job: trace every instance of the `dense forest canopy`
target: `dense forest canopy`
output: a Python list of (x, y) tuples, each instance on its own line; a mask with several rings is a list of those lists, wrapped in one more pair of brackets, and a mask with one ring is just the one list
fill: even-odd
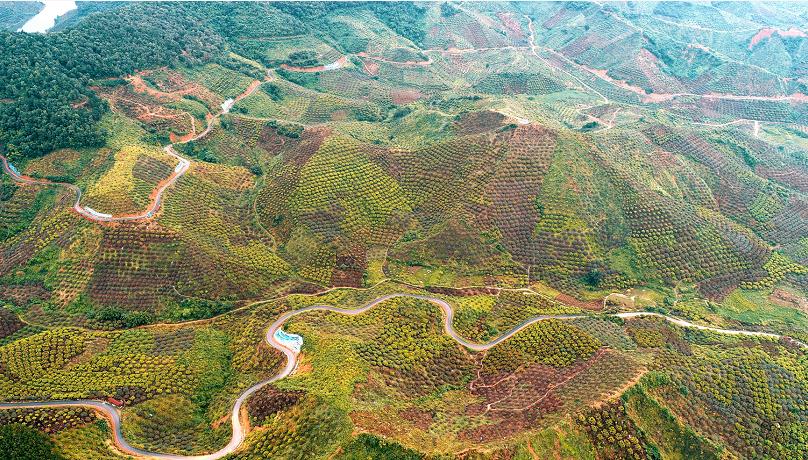
[(17, 30), (32, 16), (36, 14), (43, 9), (43, 4), (36, 2), (8, 1), (10, 2), (0, 2), (0, 29)]
[(139, 69), (175, 64), (181, 61), (199, 62), (220, 54), (224, 46), (221, 38), (207, 27), (204, 20), (182, 5), (153, 5), (124, 7), (91, 15), (78, 27), (52, 34), (25, 34), (0, 31), (0, 143), (4, 144), (12, 157), (34, 157), (62, 147), (96, 146), (103, 143), (105, 133), (96, 126), (106, 107), (89, 87), (92, 79), (101, 79), (128, 74)]
[(416, 43), (424, 39), (423, 19), (425, 8), (414, 3), (401, 2), (383, 3), (285, 3), (274, 5), (266, 3), (215, 3), (190, 6), (178, 3), (121, 6), (113, 9), (91, 8), (88, 16), (68, 29), (47, 34), (24, 34), (0, 31), (0, 143), (12, 158), (37, 157), (59, 148), (103, 145), (105, 134), (97, 123), (107, 108), (90, 88), (94, 80), (123, 76), (138, 70), (181, 63), (192, 64), (208, 60), (226, 61), (224, 49), (231, 49), (245, 56), (261, 60), (267, 65), (276, 65), (280, 62), (268, 62), (252, 44), (239, 41), (244, 36), (286, 36), (317, 32), (299, 19), (315, 24), (310, 18), (323, 18), (334, 11), (368, 8), (392, 29)]

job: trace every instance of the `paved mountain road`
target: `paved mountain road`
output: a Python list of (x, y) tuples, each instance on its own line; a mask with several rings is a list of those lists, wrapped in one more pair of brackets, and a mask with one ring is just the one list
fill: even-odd
[[(188, 456), (150, 452), (132, 446), (124, 439), (121, 429), (121, 414), (120, 409), (108, 403), (96, 400), (65, 400), (0, 403), (0, 409), (29, 408), (86, 407), (101, 413), (109, 420), (113, 428), (113, 438), (116, 446), (123, 452), (136, 457), (175, 460), (214, 460), (222, 458), (236, 451), (242, 444), (249, 428), (242, 425), (239, 415), (246, 400), (262, 387), (291, 375), (296, 368), (298, 361), (298, 353), (276, 340), (275, 333), (291, 318), (302, 313), (314, 311), (329, 311), (353, 316), (361, 314), (390, 299), (403, 297), (424, 300), (437, 305), (442, 311), (444, 332), (464, 347), (476, 351), (484, 351), (503, 342), (530, 325), (540, 321), (552, 319), (563, 320), (591, 317), (583, 314), (563, 315), (542, 315), (529, 318), (495, 339), (485, 343), (472, 342), (459, 335), (453, 326), (454, 309), (447, 301), (438, 298), (424, 295), (401, 293), (395, 293), (382, 296), (357, 309), (350, 309), (326, 305), (313, 305), (284, 313), (275, 320), (266, 331), (265, 339), (269, 345), (286, 356), (286, 364), (278, 374), (247, 389), (235, 400), (231, 414), (232, 434), (230, 442), (223, 448), (216, 452), (209, 454)], [(628, 312), (608, 315), (623, 318), (634, 318), (642, 316), (653, 316), (661, 318), (679, 326), (725, 334), (780, 339), (784, 336), (772, 333), (734, 329), (724, 329), (695, 324), (682, 319), (651, 312)], [(790, 339), (801, 347), (808, 348), (805, 343)]]
[[(166, 153), (176, 158), (178, 162), (170, 176), (159, 183), (152, 193), (151, 205), (144, 211), (138, 214), (117, 216), (101, 213), (81, 204), (82, 191), (77, 185), (61, 182), (54, 182), (44, 179), (37, 179), (21, 174), (12, 167), (5, 156), (0, 155), (4, 170), (13, 180), (25, 184), (48, 186), (57, 186), (64, 187), (74, 192), (76, 196), (72, 209), (77, 213), (91, 221), (102, 222), (121, 222), (152, 219), (158, 211), (162, 203), (164, 192), (189, 170), (190, 161), (181, 156), (176, 152), (171, 144), (164, 148)], [(207, 130), (202, 135), (206, 134)]]

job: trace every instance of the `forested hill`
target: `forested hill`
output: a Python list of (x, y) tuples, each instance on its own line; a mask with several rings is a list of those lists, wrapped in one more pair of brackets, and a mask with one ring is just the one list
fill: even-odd
[(220, 55), (224, 41), (206, 25), (204, 20), (191, 9), (181, 5), (148, 4), (128, 6), (91, 15), (77, 27), (61, 32), (43, 35), (8, 32), (0, 32), (0, 144), (4, 144), (10, 156), (23, 157), (38, 156), (58, 148), (100, 145), (105, 135), (96, 124), (107, 107), (89, 88), (91, 80), (121, 76), (139, 69), (175, 64), (181, 61), (199, 62)]
[(43, 9), (44, 5), (40, 3), (34, 2), (8, 1), (10, 2), (0, 2), (0, 30), (17, 30), (21, 27), (32, 17), (38, 13)]
[[(167, 65), (192, 64), (207, 60), (217, 60), (230, 67), (240, 63), (227, 60), (223, 51), (229, 49), (273, 67), (279, 62), (267, 62), (253, 42), (243, 42), (243, 36), (264, 37), (290, 36), (309, 33), (321, 34), (327, 24), (326, 14), (339, 10), (370, 9), (385, 25), (417, 44), (425, 37), (423, 6), (407, 2), (379, 3), (344, 2), (323, 4), (307, 3), (252, 3), (240, 4), (214, 3), (189, 6), (181, 3), (135, 4), (100, 10), (70, 24), (68, 29), (43, 35), (0, 31), (0, 148), (6, 148), (12, 157), (35, 157), (59, 148), (93, 146), (103, 143), (104, 134), (96, 125), (106, 108), (89, 88), (90, 84), (104, 84), (97, 80), (123, 76), (137, 70)], [(345, 52), (355, 51), (347, 37), (332, 36), (329, 41), (338, 42)]]

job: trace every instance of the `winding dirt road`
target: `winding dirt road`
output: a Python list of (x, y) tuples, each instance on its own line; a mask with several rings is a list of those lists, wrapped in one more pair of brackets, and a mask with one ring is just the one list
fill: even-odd
[[(424, 300), (437, 305), (442, 311), (444, 332), (464, 347), (474, 351), (484, 351), (498, 345), (532, 324), (548, 319), (566, 320), (591, 317), (583, 314), (565, 315), (540, 315), (527, 319), (500, 336), (486, 343), (478, 343), (470, 341), (459, 335), (453, 326), (454, 309), (447, 301), (438, 298), (424, 295), (401, 293), (383, 295), (358, 309), (341, 308), (329, 305), (314, 305), (286, 312), (276, 319), (266, 331), (265, 339), (271, 347), (283, 353), (286, 357), (286, 363), (283, 369), (276, 375), (252, 386), (243, 392), (235, 401), (230, 415), (232, 427), (232, 437), (229, 443), (218, 451), (210, 454), (190, 456), (149, 452), (132, 446), (124, 439), (121, 429), (121, 413), (120, 409), (108, 403), (96, 400), (65, 400), (0, 403), (0, 409), (24, 409), (70, 407), (86, 407), (99, 412), (109, 420), (113, 428), (113, 437), (115, 444), (123, 453), (143, 458), (178, 460), (217, 460), (237, 451), (244, 441), (249, 427), (243, 425), (240, 416), (243, 405), (248, 398), (262, 387), (291, 375), (298, 365), (298, 352), (292, 348), (277, 340), (276, 335), (286, 321), (295, 316), (306, 312), (317, 311), (328, 311), (353, 316), (361, 314), (390, 299), (403, 297)], [(682, 327), (709, 331), (722, 334), (739, 335), (777, 339), (783, 339), (781, 335), (764, 332), (735, 329), (724, 329), (695, 324), (685, 320), (651, 312), (629, 312), (607, 315), (622, 318), (634, 318), (644, 316), (655, 316)], [(796, 344), (803, 348), (808, 348), (807, 344), (791, 339)]]
[[(151, 204), (146, 210), (139, 214), (119, 216), (101, 213), (81, 204), (82, 190), (74, 184), (59, 182), (54, 182), (43, 179), (37, 179), (22, 174), (13, 167), (5, 156), (0, 155), (4, 171), (15, 181), (25, 184), (48, 186), (58, 186), (67, 188), (75, 193), (76, 197), (72, 209), (81, 216), (89, 220), (99, 222), (119, 222), (152, 219), (160, 208), (165, 190), (176, 182), (189, 169), (190, 161), (179, 155), (171, 144), (164, 148), (165, 152), (179, 160), (177, 164), (169, 177), (160, 182), (151, 195)], [(206, 129), (202, 134), (193, 139), (199, 138), (210, 130)]]
[[(25, 184), (47, 186), (57, 186), (64, 187), (74, 192), (76, 196), (72, 209), (86, 219), (97, 222), (121, 222), (153, 219), (160, 208), (165, 191), (187, 172), (190, 166), (190, 160), (183, 157), (173, 148), (176, 145), (198, 140), (208, 135), (214, 125), (215, 121), (228, 111), (229, 107), (223, 109), (209, 117), (205, 130), (188, 139), (172, 143), (164, 147), (164, 151), (169, 155), (175, 158), (178, 162), (170, 176), (160, 182), (152, 192), (150, 196), (151, 204), (146, 210), (138, 214), (115, 216), (99, 212), (81, 204), (82, 190), (74, 184), (50, 181), (45, 179), (37, 179), (23, 174), (11, 165), (5, 156), (0, 155), (3, 169), (13, 180)], [(254, 93), (261, 86), (261, 80), (255, 80), (238, 96), (232, 101), (234, 103)]]

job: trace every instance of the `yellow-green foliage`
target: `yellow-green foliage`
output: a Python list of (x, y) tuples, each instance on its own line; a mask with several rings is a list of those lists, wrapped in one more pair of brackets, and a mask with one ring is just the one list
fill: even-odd
[(217, 347), (210, 347), (201, 355), (190, 354), (193, 350), (173, 355), (165, 355), (155, 350), (153, 333), (142, 330), (131, 330), (123, 332), (93, 332), (64, 328), (60, 328), (43, 332), (11, 343), (0, 348), (0, 356), (4, 365), (0, 374), (0, 392), (7, 398), (80, 398), (99, 393), (113, 395), (119, 387), (140, 387), (145, 394), (180, 393), (190, 394), (196, 390), (202, 390), (210, 373), (222, 374), (224, 370), (220, 367), (209, 368), (206, 363), (217, 356)]
[(341, 409), (346, 411), (350, 410), (351, 395), (356, 384), (366, 378), (367, 371), (366, 366), (357, 354), (356, 345), (342, 336), (318, 335), (314, 329), (292, 327), (290, 331), (304, 335), (304, 366), (311, 365), (311, 371), (299, 373), (287, 380), (279, 382), (278, 387), (288, 389), (302, 389)]
[(278, 37), (274, 40), (261, 41), (262, 56), (270, 60), (284, 61), (293, 50), (311, 50), (317, 53), (318, 57), (327, 63), (334, 62), (339, 56), (339, 52), (334, 49), (325, 42), (313, 34), (302, 34), (302, 35), (283, 37)]
[[(312, 305), (327, 305), (340, 306), (346, 308), (358, 308), (382, 295), (395, 292), (407, 292), (411, 290), (394, 283), (384, 283), (369, 290), (360, 290), (349, 288), (342, 288), (334, 289), (322, 294), (312, 295), (297, 294), (288, 296), (285, 301), (289, 309), (298, 309)], [(359, 316), (350, 317), (335, 314), (335, 318), (343, 318), (353, 324), (365, 321), (364, 318), (373, 317), (382, 313), (378, 310), (383, 310), (385, 305), (390, 305), (386, 302)]]
[(552, 315), (575, 314), (581, 313), (580, 308), (565, 305), (546, 296), (527, 291), (518, 291), (504, 290), (496, 296), (485, 295), (468, 297), (453, 298), (451, 301), (457, 305), (457, 311), (455, 317), (455, 328), (468, 338), (479, 341), (490, 340), (516, 326), (522, 321), (528, 318), (539, 315)]
[(184, 395), (173, 394), (160, 396), (132, 407), (131, 411), (127, 411), (124, 418), (123, 429), (124, 435), (128, 441), (134, 445), (150, 450), (180, 452), (187, 450), (192, 450), (194, 446), (187, 441), (193, 441), (193, 432), (199, 429), (198, 420), (193, 414), (191, 401)]
[(788, 257), (778, 252), (773, 252), (770, 259), (765, 263), (763, 268), (768, 272), (769, 275), (758, 281), (742, 283), (741, 287), (748, 289), (770, 289), (780, 282), (787, 274), (791, 273), (804, 275), (808, 273), (808, 267), (795, 262)]
[(290, 84), (277, 80), (272, 83), (281, 89), (282, 99), (275, 101), (264, 91), (260, 89), (249, 96), (239, 101), (236, 105), (237, 108), (245, 110), (250, 116), (291, 121), (302, 121), (311, 104), (317, 100), (316, 96), (304, 92), (294, 87)]
[(86, 426), (65, 430), (58, 433), (53, 438), (55, 443), (58, 447), (61, 454), (68, 460), (120, 460), (121, 457), (109, 448), (110, 429), (104, 420), (100, 420), (97, 422)]
[(579, 424), (588, 434), (592, 442), (598, 450), (598, 458), (603, 458), (633, 460), (643, 460), (647, 458), (646, 451), (648, 445), (644, 435), (637, 428), (633, 420), (629, 417), (620, 401), (615, 401), (591, 410), (587, 414), (579, 413), (576, 418)]
[(69, 149), (61, 149), (53, 152), (43, 157), (34, 159), (27, 164), (25, 170), (27, 174), (38, 175), (43, 177), (52, 176), (62, 176), (68, 171), (76, 168), (81, 160), (81, 153), (75, 150)]
[(35, 253), (44, 249), (55, 240), (80, 224), (79, 217), (66, 208), (58, 208), (45, 213), (41, 213), (22, 231), (0, 242), (3, 248), (19, 248), (17, 247), (29, 248)]
[(138, 161), (151, 161), (162, 166), (166, 173), (170, 174), (176, 161), (158, 148), (134, 144), (125, 146), (115, 154), (115, 160), (111, 168), (104, 173), (97, 181), (88, 187), (83, 204), (99, 212), (112, 214), (140, 212), (149, 202), (148, 198), (157, 184), (168, 176), (155, 176), (135, 171)]
[(668, 406), (689, 425), (699, 427), (712, 438), (719, 437), (726, 440), (725, 445), (733, 450), (739, 457), (804, 458), (807, 452), (805, 421), (805, 395), (808, 388), (805, 371), (793, 371), (804, 366), (804, 353), (769, 342), (765, 347), (745, 345), (731, 347), (692, 345), (692, 355), (682, 355), (674, 351), (665, 351), (659, 357), (663, 370), (671, 375), (673, 384), (668, 391), (660, 390)]
[(581, 309), (577, 307), (566, 305), (543, 295), (538, 294), (526, 291), (512, 291), (504, 290), (497, 296), (494, 314), (501, 321), (511, 327), (516, 325), (517, 322), (532, 316), (543, 314), (548, 315), (581, 314)]
[(283, 273), (286, 269), (286, 263), (281, 260), (277, 255), (268, 248), (266, 244), (256, 241), (250, 241), (244, 246), (231, 246), (230, 249), (235, 257), (239, 258), (244, 265), (255, 271), (267, 273)]
[(425, 111), (420, 110), (400, 119), (389, 127), (389, 136), (392, 136), (395, 144), (404, 148), (417, 148), (429, 146), (446, 139), (450, 137), (452, 118), (439, 112)]
[[(43, 332), (0, 347), (0, 399), (62, 399), (115, 397), (132, 406), (135, 411), (124, 411), (123, 426), (126, 436), (133, 444), (151, 450), (181, 453), (197, 453), (215, 450), (225, 444), (230, 432), (226, 425), (214, 430), (209, 423), (224, 416), (234, 396), (226, 390), (241, 391), (258, 379), (254, 373), (244, 373), (249, 381), (232, 384), (230, 336), (223, 331), (209, 327), (199, 329), (185, 328), (166, 330), (131, 329), (121, 332), (100, 332), (61, 328)], [(224, 393), (224, 406), (213, 405), (214, 399)], [(271, 371), (276, 367), (268, 360), (262, 360), (263, 365)], [(25, 423), (39, 423), (31, 417)], [(256, 355), (254, 347), (249, 354)], [(261, 330), (266, 326), (263, 320)]]
[(599, 341), (581, 329), (558, 320), (545, 320), (531, 325), (500, 345), (489, 350), (483, 361), (484, 365), (491, 366), (495, 369), (505, 371), (512, 371), (522, 362), (538, 362), (552, 366), (561, 367), (569, 365), (578, 360), (587, 358), (593, 354), (601, 345)]
[(382, 367), (406, 370), (411, 369), (415, 363), (425, 360), (436, 351), (436, 348), (426, 341), (421, 328), (415, 327), (405, 322), (386, 322), (381, 333), (374, 342), (361, 347), (362, 356), (372, 364)]
[(324, 245), (320, 245), (311, 255), (311, 257), (303, 261), (298, 272), (303, 278), (325, 285), (331, 284), (330, 283), (333, 272), (334, 265), (336, 261), (336, 256), (331, 247)]
[(750, 205), (749, 212), (756, 220), (763, 222), (767, 221), (780, 212), (784, 205), (782, 199), (778, 196), (774, 194), (761, 191)]
[[(366, 381), (369, 369), (388, 375), (392, 373), (400, 377), (390, 381), (409, 393), (425, 394), (444, 383), (457, 383), (466, 369), (468, 362), (456, 343), (442, 332), (438, 309), (425, 301), (395, 297), (362, 314), (353, 316), (329, 312), (313, 312), (297, 317), (288, 325), (288, 329), (305, 337), (301, 369), (307, 369), (278, 384), (282, 388), (303, 389), (342, 409), (348, 410), (356, 404), (356, 384)], [(338, 305), (353, 306), (358, 302), (341, 296)], [(328, 303), (324, 297), (318, 303)]]
[[(10, 377), (24, 381), (46, 377), (51, 372), (61, 368), (84, 349), (85, 334), (77, 330), (71, 329), (56, 329), (18, 340), (0, 348), (0, 361)], [(0, 385), (11, 384), (0, 380)], [(9, 394), (4, 390), (2, 394)]]
[(240, 298), (255, 296), (288, 272), (289, 265), (275, 253), (269, 241), (259, 235), (249, 221), (244, 219), (243, 198), (247, 188), (252, 186), (252, 177), (245, 168), (205, 163), (195, 163), (189, 172), (171, 190), (166, 196), (160, 220), (162, 224), (178, 233), (181, 239), (194, 248), (202, 259), (200, 263), (207, 269), (211, 260), (219, 267), (214, 271), (195, 272), (179, 289), (186, 289), (201, 297), (210, 297), (209, 293), (224, 290), (239, 290), (234, 295)]
[(381, 237), (380, 230), (394, 213), (404, 213), (409, 211), (409, 207), (397, 182), (363, 154), (356, 143), (341, 137), (332, 137), (325, 141), (318, 151), (303, 168), (297, 189), (291, 201), (290, 207), (300, 215), (338, 209), (341, 217), (340, 226), (347, 235), (374, 239)]
[[(592, 460), (596, 459), (594, 450), (590, 442), (586, 437), (585, 433), (582, 433), (579, 428), (567, 421), (564, 421), (556, 426), (542, 430), (535, 435), (530, 437), (526, 442), (530, 443), (533, 452), (545, 455), (549, 458), (554, 458), (566, 460)], [(530, 458), (530, 450), (526, 447), (520, 447), (520, 453), (525, 454), (521, 457), (517, 456), (517, 458)]]
[(90, 188), (87, 193), (88, 200), (98, 195), (105, 196), (103, 195), (121, 193), (127, 196), (134, 190), (134, 185), (131, 181), (132, 174), (135, 162), (138, 156), (145, 153), (143, 149), (133, 146), (129, 146), (116, 153), (114, 166), (104, 174), (99, 181)]
[(456, 309), (453, 324), (456, 330), (466, 337), (471, 339), (478, 340), (483, 336), (483, 332), (478, 330), (478, 323), (489, 315), (496, 301), (495, 296), (485, 295), (478, 295), (474, 296), (453, 298), (452, 302)]
[(55, 293), (54, 297), (57, 302), (64, 305), (74, 300), (89, 284), (93, 274), (93, 270), (87, 270), (87, 260), (98, 251), (103, 233), (102, 228), (95, 225), (84, 225), (77, 228), (76, 236), (70, 245), (64, 248), (59, 256), (59, 270), (53, 274)]
[(441, 333), (439, 326), (439, 318), (436, 314), (436, 306), (422, 300), (396, 298), (386, 301), (378, 314), (384, 319), (379, 333), (371, 340), (360, 345), (358, 349), (360, 356), (373, 366), (382, 367), (406, 371), (411, 370), (416, 365), (424, 362), (439, 352), (445, 346), (450, 344), (451, 339)]
[(635, 328), (631, 330), (631, 334), (638, 346), (643, 347), (660, 347), (666, 344), (666, 339), (662, 332), (655, 329)]
[(131, 119), (113, 112), (104, 115), (99, 125), (109, 133), (106, 142), (106, 146), (115, 150), (119, 150), (131, 145), (137, 145), (142, 143), (142, 138), (148, 134), (136, 120)]
[(286, 459), (326, 458), (328, 454), (334, 452), (338, 445), (347, 439), (351, 431), (351, 423), (345, 412), (339, 410), (330, 405), (317, 402), (314, 397), (277, 415), (273, 421), (262, 429), (251, 433), (247, 440), (247, 447), (233, 458), (239, 460), (250, 460), (259, 458)]
[(227, 98), (234, 98), (240, 94), (249, 86), (253, 79), (248, 76), (223, 67), (217, 64), (208, 64), (202, 67), (191, 69), (183, 69), (188, 77), (206, 87), (215, 93)]

